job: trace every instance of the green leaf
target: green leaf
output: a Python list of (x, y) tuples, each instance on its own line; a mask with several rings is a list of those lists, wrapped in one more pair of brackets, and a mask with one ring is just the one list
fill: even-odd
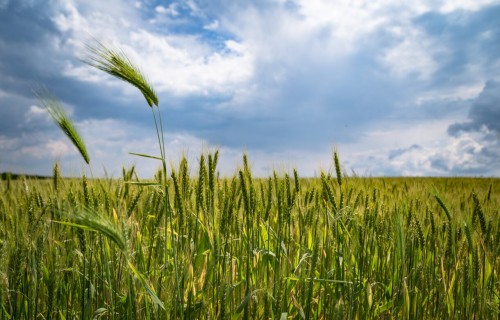
[(66, 320), (66, 318), (61, 310), (60, 312), (59, 310), (59, 318), (62, 320)]
[(140, 186), (163, 186), (163, 185), (157, 182), (147, 182), (129, 181), (125, 181), (126, 184), (130, 184)]
[(72, 222), (58, 221), (53, 221), (60, 224), (61, 224), (97, 232), (105, 236), (115, 243), (119, 247), (122, 252), (126, 252), (126, 247), (125, 240), (122, 234), (118, 229), (115, 223), (111, 221), (106, 217), (99, 213), (89, 208), (85, 208), (76, 211), (75, 213), (65, 213)]
[(352, 284), (354, 283), (350, 281), (338, 280), (330, 279), (312, 278), (307, 278), (304, 280), (308, 281), (319, 282), (326, 283), (330, 283), (347, 284)]
[(95, 230), (91, 228), (80, 224), (64, 221), (52, 220), (51, 222), (60, 224), (65, 225), (82, 229), (91, 231), (95, 231)]
[(154, 159), (162, 161), (164, 160), (160, 157), (151, 155), (143, 154), (139, 153), (129, 152), (129, 154), (138, 156), (148, 158)]
[(129, 269), (133, 272), (136, 277), (144, 287), (148, 293), (155, 303), (159, 305), (164, 311), (165, 309), (163, 303), (158, 297), (147, 281), (144, 277), (135, 267), (130, 261), (127, 261)]

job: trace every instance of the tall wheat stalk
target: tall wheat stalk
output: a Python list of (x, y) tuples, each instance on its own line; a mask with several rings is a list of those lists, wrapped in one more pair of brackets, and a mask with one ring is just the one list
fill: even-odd
[[(121, 49), (116, 49), (106, 45), (101, 42), (97, 41), (87, 46), (89, 54), (88, 58), (84, 60), (87, 64), (121, 80), (130, 84), (140, 90), (151, 109), (157, 135), (160, 156), (149, 155), (138, 153), (130, 153), (137, 156), (159, 160), (162, 164), (162, 176), (163, 180), (161, 184), (165, 194), (164, 196), (165, 238), (168, 238), (168, 230), (170, 230), (170, 238), (172, 247), (174, 262), (176, 297), (174, 303), (174, 314), (178, 314), (183, 318), (183, 299), (181, 294), (179, 273), (178, 268), (179, 266), (177, 254), (177, 247), (174, 233), (172, 208), (170, 203), (169, 194), (165, 143), (163, 123), (160, 110), (158, 98), (155, 91), (139, 68), (135, 65)], [(165, 249), (165, 264), (168, 260), (168, 253)], [(180, 313), (176, 311), (180, 303)], [(148, 182), (147, 185), (152, 185)]]

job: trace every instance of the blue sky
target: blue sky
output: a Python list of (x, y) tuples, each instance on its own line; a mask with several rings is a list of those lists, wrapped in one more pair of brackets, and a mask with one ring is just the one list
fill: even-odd
[(157, 168), (156, 163), (131, 156), (128, 152), (157, 153), (154, 128), (149, 108), (138, 91), (83, 64), (86, 44), (94, 38), (122, 49), (139, 65), (157, 91), (166, 125), (168, 159), (174, 164), (185, 154), (196, 167), (200, 152), (220, 150), (220, 172), (231, 176), (241, 162), (243, 151), (248, 154), (255, 175), (266, 176), (274, 170), (286, 171), (296, 167), (302, 176), (315, 176), (322, 170), (332, 170), (332, 150), (338, 149), (344, 170), (362, 175), (500, 176), (500, 1), (476, 0), (369, 1), (283, 0), (256, 1), (200, 0), (171, 1), (79, 0), (0, 0), (0, 171), (49, 174), (55, 160), (60, 163), (65, 175), (78, 175), (89, 170), (67, 138), (53, 124), (32, 93), (33, 88), (43, 84), (57, 96), (73, 118), (89, 149), (93, 175), (119, 175), (122, 166), (137, 165), (140, 176), (149, 177)]

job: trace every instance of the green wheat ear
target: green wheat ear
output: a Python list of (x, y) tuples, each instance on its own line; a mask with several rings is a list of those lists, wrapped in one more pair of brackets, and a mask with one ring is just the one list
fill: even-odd
[(65, 134), (69, 138), (73, 144), (78, 150), (85, 161), (88, 165), (90, 163), (90, 159), (85, 146), (83, 140), (77, 131), (72, 121), (66, 113), (63, 108), (52, 94), (46, 89), (40, 89), (34, 93), (42, 105), (47, 111), (56, 124)]
[(121, 49), (116, 49), (109, 47), (98, 41), (95, 41), (95, 44), (88, 44), (87, 48), (89, 52), (89, 56), (83, 61), (89, 65), (105, 72), (133, 85), (141, 91), (150, 107), (154, 105), (158, 106), (158, 99), (154, 90), (138, 67), (136, 67)]

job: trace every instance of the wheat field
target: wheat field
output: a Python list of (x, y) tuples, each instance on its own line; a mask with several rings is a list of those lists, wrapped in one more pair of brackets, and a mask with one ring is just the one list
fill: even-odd
[[(196, 167), (190, 167), (185, 159), (164, 178), (160, 169), (155, 180), (140, 181), (132, 168), (123, 169), (122, 179), (62, 178), (56, 164), (53, 179), (39, 180), (24, 178), (2, 180), (0, 188), (0, 319), (374, 319), (441, 319), (445, 318), (490, 319), (499, 317), (500, 267), (499, 180), (492, 178), (372, 178), (344, 177), (338, 169), (315, 178), (300, 178), (297, 173), (276, 173), (267, 179), (254, 178), (245, 155), (240, 169), (233, 177), (219, 178), (216, 166), (219, 155), (215, 153), (201, 155)], [(167, 188), (162, 187), (160, 181), (167, 181)]]

